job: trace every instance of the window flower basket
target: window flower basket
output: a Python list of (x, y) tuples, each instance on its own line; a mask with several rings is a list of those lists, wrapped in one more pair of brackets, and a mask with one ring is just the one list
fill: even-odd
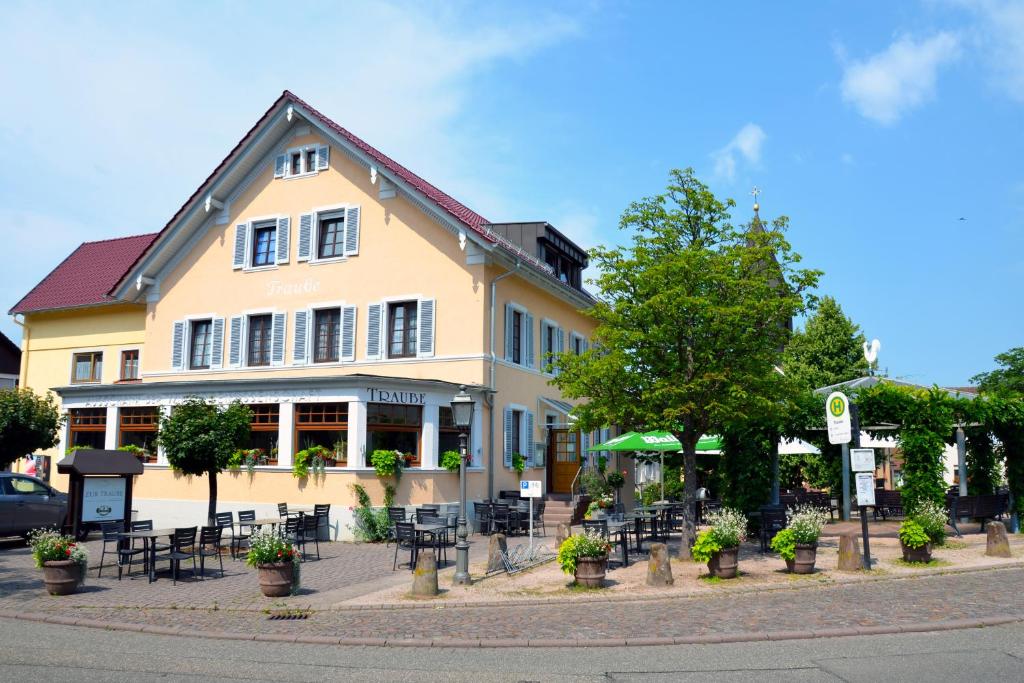
[(294, 547), (272, 530), (257, 529), (250, 538), (250, 547), (247, 557), (247, 564), (257, 569), (261, 593), (267, 597), (283, 597), (297, 592), (299, 587), (300, 554)]
[(43, 569), (43, 579), (47, 592), (52, 595), (66, 595), (73, 594), (84, 579), (88, 561), (88, 554), (84, 547), (76, 542), (73, 537), (61, 534), (52, 528), (33, 531), (28, 538), (36, 566)]

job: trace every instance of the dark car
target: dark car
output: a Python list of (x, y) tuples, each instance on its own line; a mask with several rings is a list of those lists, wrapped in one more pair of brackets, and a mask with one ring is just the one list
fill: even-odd
[(34, 529), (48, 527), (60, 528), (66, 521), (68, 510), (68, 503), (66, 494), (59, 492), (35, 477), (9, 472), (0, 472), (0, 537), (17, 535), (26, 536)]

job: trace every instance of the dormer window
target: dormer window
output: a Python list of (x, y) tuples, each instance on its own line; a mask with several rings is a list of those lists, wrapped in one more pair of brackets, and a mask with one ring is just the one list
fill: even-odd
[(274, 178), (287, 178), (314, 175), (321, 171), (327, 170), (329, 163), (329, 147), (325, 145), (310, 144), (290, 149), (275, 158), (274, 173)]

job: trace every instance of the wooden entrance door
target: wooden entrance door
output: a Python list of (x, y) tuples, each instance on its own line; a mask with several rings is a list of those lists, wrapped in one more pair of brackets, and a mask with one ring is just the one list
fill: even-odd
[(548, 460), (552, 467), (551, 491), (555, 493), (570, 493), (573, 482), (581, 466), (579, 447), (580, 441), (580, 433), (575, 431), (552, 429), (549, 445), (549, 456)]

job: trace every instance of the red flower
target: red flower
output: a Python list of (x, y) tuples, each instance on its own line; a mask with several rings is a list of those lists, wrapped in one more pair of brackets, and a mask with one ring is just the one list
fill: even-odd
[(71, 551), (70, 547), (66, 549), (66, 555), (70, 557)]
[(278, 557), (281, 557), (282, 556), (282, 552), (280, 551), (278, 551), (277, 554)]

